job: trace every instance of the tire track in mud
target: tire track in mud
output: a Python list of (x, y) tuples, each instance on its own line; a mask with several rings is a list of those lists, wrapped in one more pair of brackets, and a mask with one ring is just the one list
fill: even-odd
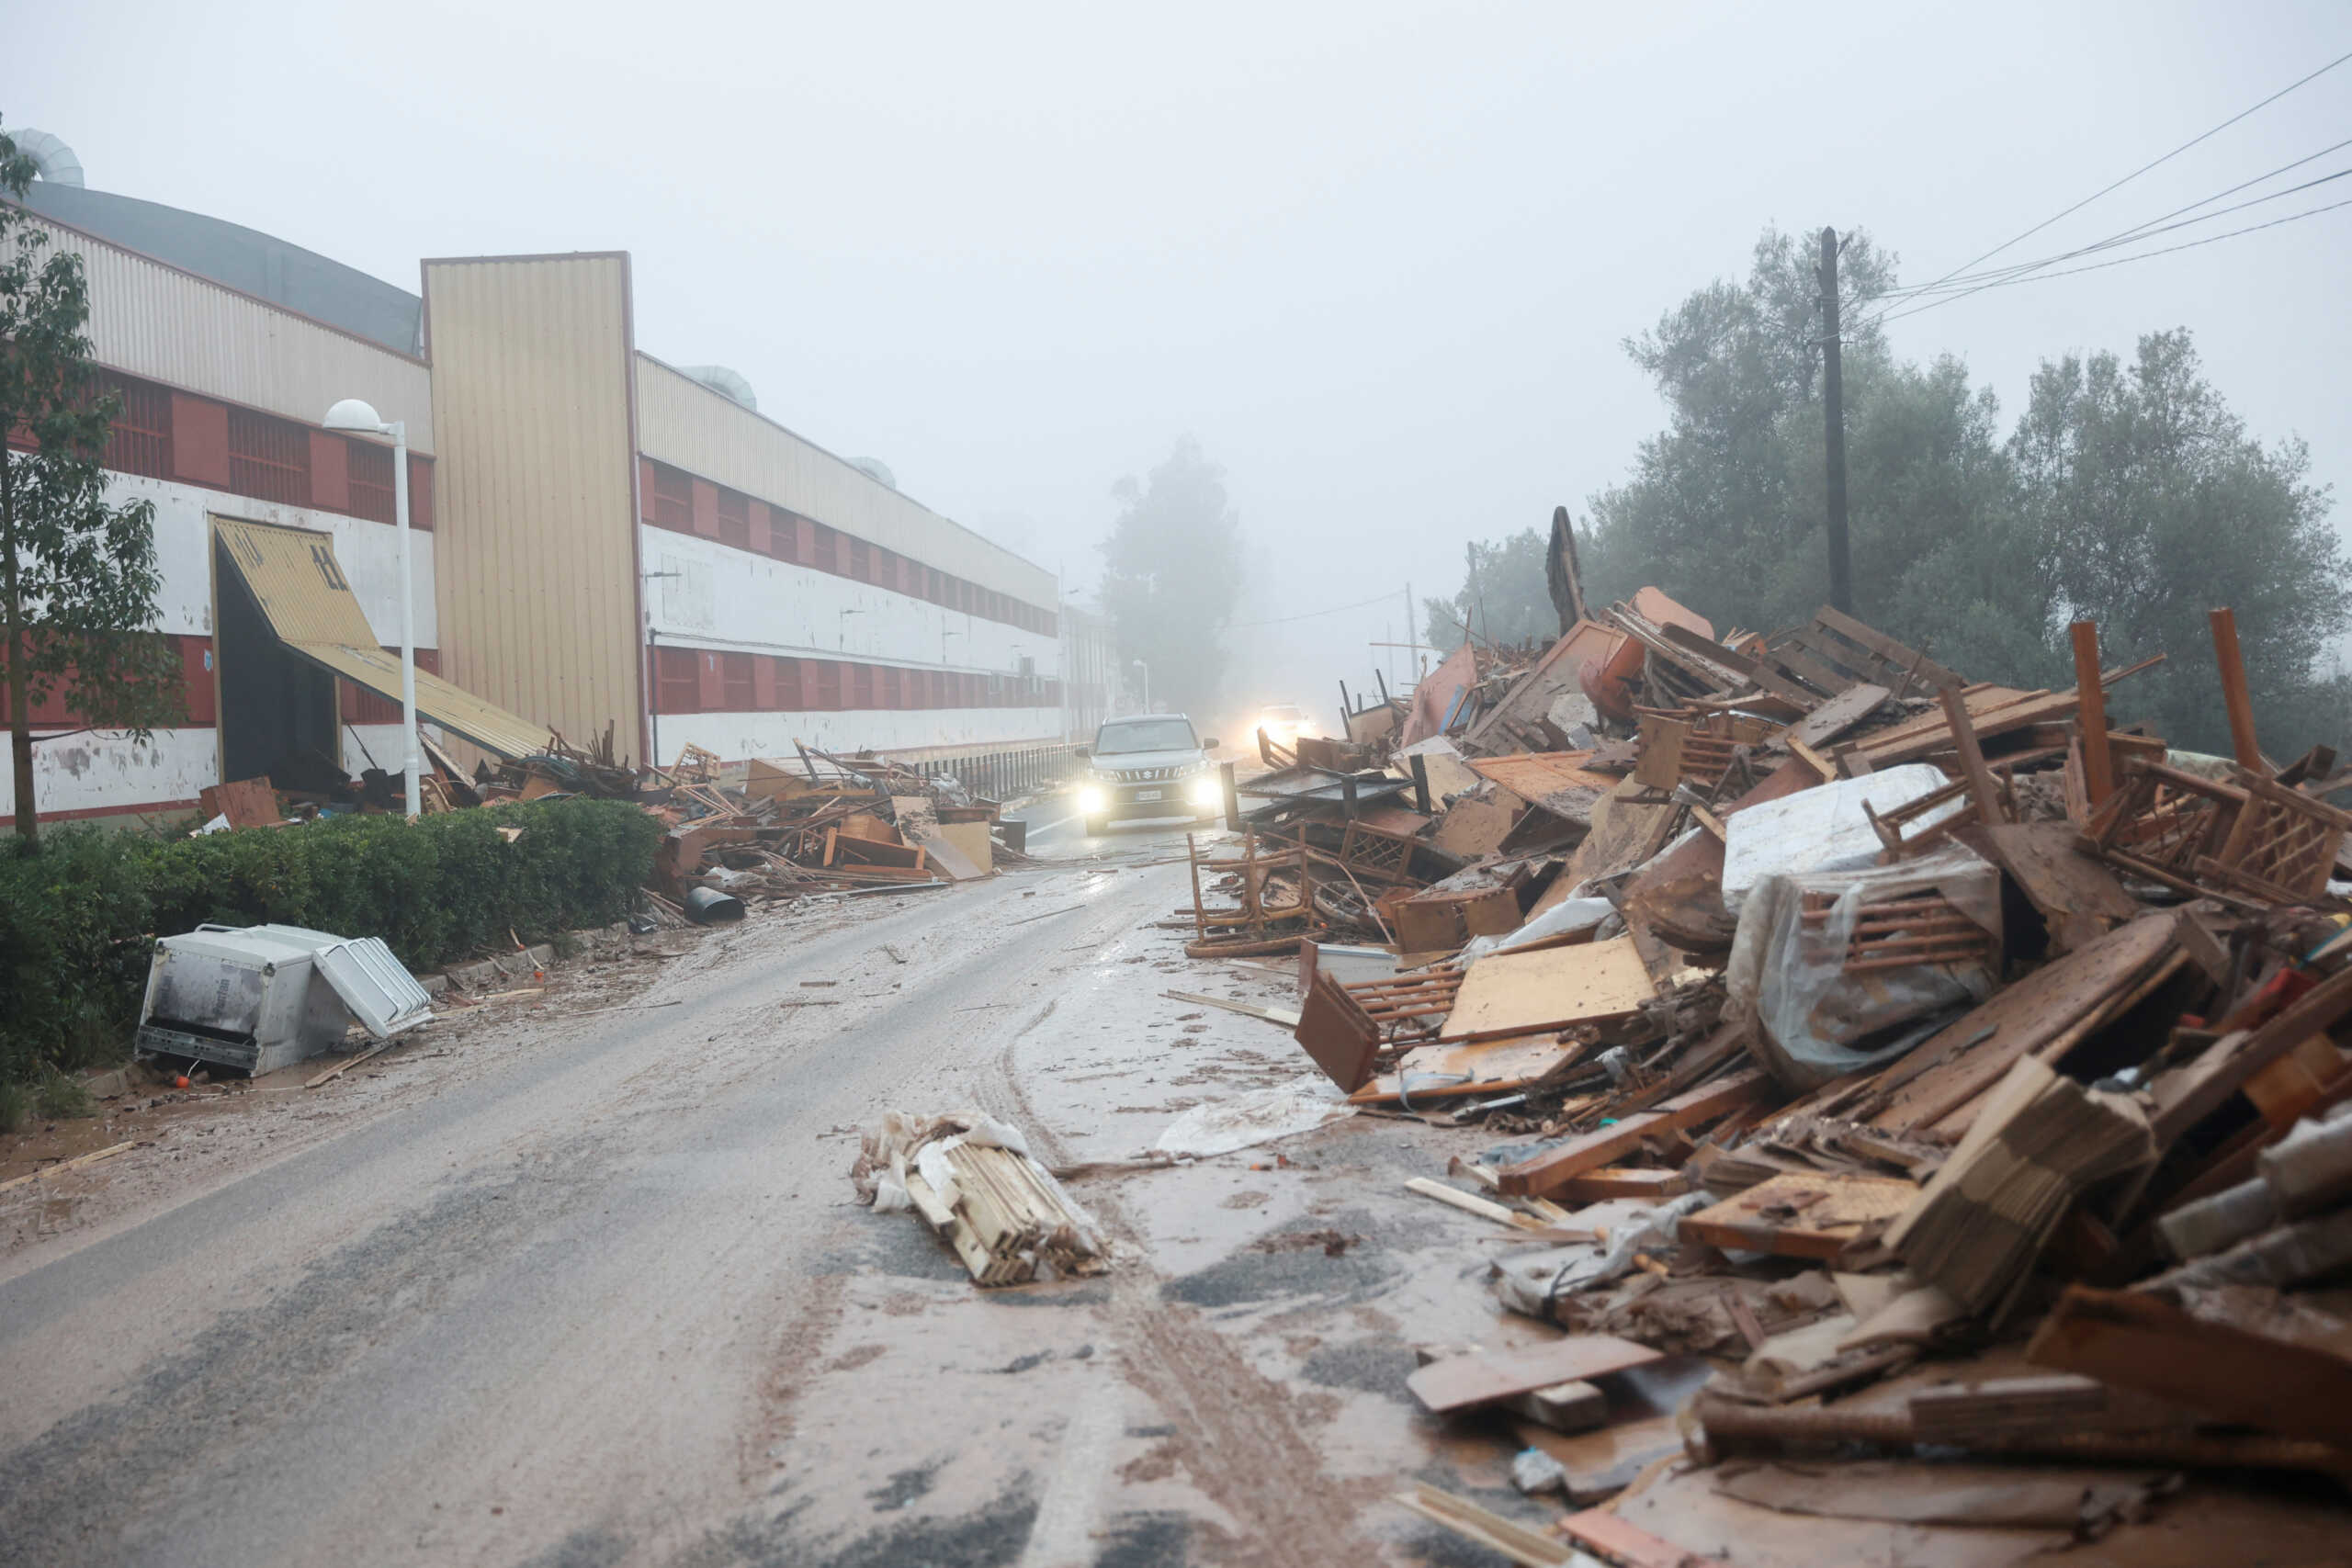
[[(1162, 1295), (1166, 1279), (1148, 1266), (1142, 1235), (1114, 1194), (1105, 1193), (1080, 1200), (1117, 1242), (1124, 1258), (1111, 1271), (1111, 1297), (1100, 1309), (1126, 1380), (1156, 1406), (1170, 1432), (1161, 1441), (1206, 1499), (1231, 1518), (1238, 1533), (1223, 1542), (1226, 1560), (1252, 1568), (1357, 1568), (1377, 1558), (1377, 1549), (1358, 1531), (1359, 1500), (1349, 1486), (1325, 1474), (1321, 1453), (1296, 1420), (1291, 1391), (1265, 1375), (1195, 1308), (1172, 1305)], [(1070, 1164), (1069, 1152), (1035, 1111), (1021, 1084), (1013, 1058), (1021, 1041), (1054, 1012), (1057, 1001), (1050, 1000), (1011, 1033), (994, 1057), (978, 1096), (984, 1107), (1014, 1121), (1029, 1134), (1035, 1154), (1052, 1167)], [(1138, 897), (1148, 897), (1153, 878), (1137, 877)]]

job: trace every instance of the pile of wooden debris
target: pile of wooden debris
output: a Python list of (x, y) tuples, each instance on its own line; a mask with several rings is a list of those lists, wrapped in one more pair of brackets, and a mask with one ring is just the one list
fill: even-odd
[(1247, 838), (1195, 858), (1195, 955), (1298, 953), (1298, 1044), (1358, 1104), (1510, 1135), (1432, 1193), (1521, 1233), (1490, 1277), (1518, 1341), (1540, 1320), (1565, 1337), (1434, 1357), (1410, 1386), (1432, 1416), (1480, 1421), (1519, 1447), (1521, 1483), (1585, 1509), (1535, 1529), (1424, 1486), (1406, 1506), (1521, 1562), (2006, 1562), (2154, 1517), (2176, 1529), (2193, 1517), (2308, 1543), (2309, 1495), (2247, 1492), (2225, 1475), (2352, 1478), (2352, 877), (2335, 793), (2352, 782), (2324, 748), (2282, 765), (2258, 746), (2230, 612), (2213, 613), (2218, 692), (2235, 754), (2202, 757), (2106, 717), (2111, 692), (2138, 668), (2102, 670), (2095, 626), (2075, 627), (2076, 683), (2051, 692), (1979, 684), (1835, 609), (1781, 635), (1730, 634), (1648, 589), (1573, 626), (1498, 693), (1469, 655), (1423, 682), (1384, 758), (1311, 739), (1250, 784)]

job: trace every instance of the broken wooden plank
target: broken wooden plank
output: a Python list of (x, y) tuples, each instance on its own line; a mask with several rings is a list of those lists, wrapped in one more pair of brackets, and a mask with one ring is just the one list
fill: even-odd
[(1573, 1335), (1529, 1347), (1447, 1357), (1417, 1369), (1407, 1380), (1408, 1389), (1430, 1413), (1443, 1414), (1508, 1400), (1519, 1394), (1564, 1382), (1585, 1380), (1664, 1359), (1661, 1351), (1606, 1335)]
[(1631, 935), (1601, 942), (1491, 954), (1470, 965), (1438, 1038), (1442, 1041), (1472, 1041), (1525, 1034), (1581, 1022), (1630, 1016), (1656, 994), (1656, 987)]
[(2099, 649), (2097, 623), (2088, 620), (2073, 622), (2070, 632), (2076, 672), (2077, 720), (2083, 739), (2084, 780), (2090, 807), (2096, 810), (2113, 791), (2115, 781), (2112, 751), (2107, 741), (2104, 688), (2100, 681)]
[(1295, 1028), (1301, 1021), (1301, 1010), (1254, 1004), (1235, 999), (1170, 989), (1161, 993), (1164, 998), (1199, 1006), (1210, 1007), (1279, 1024), (1286, 1028)]
[(1953, 739), (1964, 782), (1981, 821), (1988, 828), (2001, 825), (2006, 819), (2001, 812), (1999, 790), (1986, 764), (1964, 702), (1956, 688), (1947, 687), (1939, 696)]
[(1862, 682), (1851, 686), (1819, 705), (1813, 712), (1792, 727), (1787, 735), (1792, 749), (1799, 743), (1808, 748), (1825, 747), (1871, 715), (1889, 699), (1887, 688), (1871, 682)]
[(1761, 1067), (1753, 1067), (1686, 1092), (1652, 1110), (1627, 1116), (1615, 1123), (1566, 1141), (1562, 1145), (1502, 1169), (1500, 1176), (1503, 1190), (1512, 1194), (1551, 1196), (1571, 1179), (1608, 1165), (1640, 1147), (1645, 1139), (1692, 1127), (1757, 1102), (1771, 1091), (1771, 1079)]
[(1545, 1221), (1475, 1194), (1465, 1192), (1428, 1178), (1412, 1178), (1404, 1184), (1408, 1190), (1435, 1200), (1469, 1213), (1523, 1230), (1543, 1230), (1550, 1228)]
[(0, 1192), (44, 1180), (62, 1173), (81, 1168), (110, 1158), (134, 1147), (136, 1140), (122, 1142), (78, 1156), (23, 1176), (0, 1182)]
[(1691, 1190), (1691, 1179), (1680, 1169), (1621, 1167), (1602, 1167), (1570, 1179), (1551, 1194), (1558, 1201), (1567, 1203), (1591, 1203), (1621, 1199), (1663, 1201)]
[(2222, 606), (2208, 612), (2235, 760), (2240, 767), (2267, 777), (2270, 772), (2258, 745), (2251, 698), (2241, 653), (2233, 609)]
[(1835, 1260), (1871, 1226), (1894, 1219), (1918, 1197), (1919, 1188), (1906, 1179), (1857, 1174), (1790, 1172), (1776, 1176), (1678, 1222), (1679, 1233), (1725, 1249), (1753, 1251), (1822, 1261)]
[(2309, 1344), (2285, 1341), (2207, 1317), (2196, 1317), (2157, 1296), (2133, 1292), (2109, 1292), (2071, 1285), (2028, 1346), (2027, 1359), (2035, 1364), (2076, 1372), (2190, 1407), (2220, 1421), (2352, 1448), (2352, 1359)]

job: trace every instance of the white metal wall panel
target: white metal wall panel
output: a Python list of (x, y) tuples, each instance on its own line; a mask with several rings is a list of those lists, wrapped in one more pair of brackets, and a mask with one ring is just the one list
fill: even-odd
[(27, 222), (48, 232), (56, 249), (82, 256), (88, 280), (91, 311), (87, 330), (96, 361), (131, 375), (255, 408), (316, 426), (332, 402), (353, 396), (369, 400), (386, 421), (405, 421), (411, 448), (430, 455), (435, 449), (429, 371), (423, 363), (153, 259), (28, 215)]
[[(44, 818), (101, 811), (121, 812), (195, 800), (201, 789), (218, 782), (216, 732), (211, 727), (153, 730), (148, 744), (135, 746), (122, 731), (88, 732), (40, 742), (33, 748), (35, 803)], [(0, 769), (0, 818), (15, 815), (13, 770)]]
[(639, 447), (645, 455), (831, 526), (1046, 611), (1057, 604), (1056, 575), (865, 474), (842, 458), (641, 353), (638, 357)]
[(1059, 709), (1045, 707), (798, 713), (665, 714), (658, 716), (659, 744), (665, 758), (675, 758), (685, 744), (700, 745), (726, 761), (795, 757), (794, 740), (828, 751), (916, 750), (952, 746), (1053, 743), (1061, 739)]
[(654, 633), (663, 641), (795, 657), (821, 658), (1001, 674), (1018, 673), (1025, 657), (1038, 679), (1058, 678), (1062, 654), (1058, 637), (955, 611), (884, 588), (791, 563), (778, 562), (674, 531), (639, 525), (639, 547), (645, 570), (650, 576), (647, 605)]

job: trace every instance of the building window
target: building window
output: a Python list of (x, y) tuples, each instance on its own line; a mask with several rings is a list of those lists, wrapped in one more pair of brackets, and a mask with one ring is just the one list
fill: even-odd
[(773, 707), (775, 711), (794, 712), (802, 710), (804, 704), (801, 684), (801, 661), (787, 657), (775, 660)]
[(232, 406), (227, 412), (231, 491), (262, 500), (300, 506), (310, 503), (309, 432), (292, 422)]
[(823, 524), (815, 524), (812, 529), (815, 559), (814, 564), (826, 572), (838, 572), (835, 531)]
[(846, 678), (843, 706), (854, 711), (869, 709), (874, 706), (872, 679), (874, 671), (871, 667), (862, 663), (852, 662), (846, 666)]
[(700, 682), (697, 655), (695, 649), (664, 647), (657, 649), (658, 694), (659, 711), (665, 713), (688, 714), (700, 711)]
[(373, 442), (353, 439), (348, 442), (348, 505), (352, 515), (385, 524), (396, 524), (392, 449)]
[(748, 549), (750, 542), (749, 500), (743, 493), (722, 488), (718, 489), (716, 511), (718, 541), (725, 545)]
[(842, 663), (831, 660), (812, 660), (804, 665), (804, 671), (813, 671), (813, 696), (808, 705), (812, 711), (839, 711), (842, 706)]
[(871, 552), (867, 542), (861, 538), (849, 539), (847, 575), (855, 581), (868, 581), (871, 568)]
[(100, 389), (119, 394), (122, 403), (112, 425), (102, 466), (116, 471), (154, 478), (172, 477), (171, 399), (168, 389), (148, 383), (101, 373), (97, 379)]
[(756, 709), (753, 656), (748, 653), (727, 653), (720, 656), (723, 711), (733, 713), (749, 713)]
[(692, 479), (685, 472), (657, 463), (654, 467), (654, 522), (657, 526), (684, 533), (692, 533)]

